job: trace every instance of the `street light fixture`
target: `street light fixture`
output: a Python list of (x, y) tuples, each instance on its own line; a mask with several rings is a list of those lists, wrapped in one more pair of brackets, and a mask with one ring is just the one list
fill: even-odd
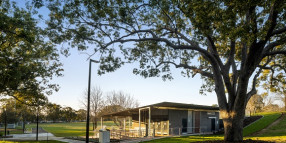
[(90, 92), (91, 76), (91, 64), (92, 62), (97, 63), (99, 63), (99, 61), (97, 61), (90, 59), (89, 64), (89, 70), (88, 85), (88, 92), (87, 107), (87, 115), (86, 130), (86, 143), (89, 143), (89, 118), (90, 114), (89, 116), (90, 110)]

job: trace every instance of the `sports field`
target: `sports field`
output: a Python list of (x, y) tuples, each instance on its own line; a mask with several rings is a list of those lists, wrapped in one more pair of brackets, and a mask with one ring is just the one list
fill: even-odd
[[(52, 133), (53, 134), (58, 137), (76, 137), (85, 136), (86, 127), (86, 123), (84, 122), (71, 122), (67, 123), (43, 123), (39, 124), (39, 127), (41, 127), (48, 132)], [(108, 126), (110, 128), (113, 126), (115, 126), (113, 122), (114, 121), (105, 121), (103, 125), (106, 126)], [(36, 126), (36, 124), (30, 124), (26, 126), (28, 130), (31, 130), (31, 128), (35, 128)], [(94, 131), (92, 129), (92, 125), (90, 122), (90, 136), (92, 136), (94, 135)], [(100, 125), (100, 123), (98, 123), (98, 128)]]

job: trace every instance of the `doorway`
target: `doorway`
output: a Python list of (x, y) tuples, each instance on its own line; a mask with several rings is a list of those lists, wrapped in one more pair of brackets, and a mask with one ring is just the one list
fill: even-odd
[(212, 132), (215, 131), (215, 118), (212, 118), (211, 121), (211, 130)]
[(182, 127), (182, 133), (188, 132), (187, 131), (187, 119), (183, 118), (182, 121), (182, 125), (183, 129)]

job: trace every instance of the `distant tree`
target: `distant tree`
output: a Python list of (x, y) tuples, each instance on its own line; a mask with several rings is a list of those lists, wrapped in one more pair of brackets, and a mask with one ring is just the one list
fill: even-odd
[[(131, 96), (130, 95), (125, 93), (121, 91), (117, 92), (116, 91), (112, 91), (107, 94), (105, 102), (105, 107), (102, 109), (100, 114), (102, 115), (110, 113), (113, 113), (129, 109), (135, 108), (139, 106), (139, 102)], [(122, 126), (123, 121), (122, 120), (122, 119), (117, 118), (113, 118), (114, 123), (118, 125), (118, 126)]]
[[(286, 111), (286, 86), (282, 88), (285, 88), (281, 91), (283, 92), (279, 94), (278, 92), (277, 97), (281, 102), (282, 100), (282, 102), (284, 106), (284, 111)], [(285, 85), (286, 85), (286, 84), (285, 83)]]
[(76, 120), (77, 115), (75, 110), (70, 107), (65, 107), (63, 108), (62, 109), (62, 117), (63, 121), (70, 122), (74, 121), (75, 120)]
[(27, 106), (29, 105), (22, 103), (24, 102), (19, 102), (17, 99), (17, 104), (16, 108), (17, 108), (18, 117), (23, 123), (23, 133), (25, 133), (25, 128), (26, 128), (25, 126), (28, 121), (30, 121), (30, 122), (34, 120), (35, 118), (34, 114), (33, 113), (34, 110), (30, 107), (32, 106)]
[(213, 107), (220, 107), (216, 104), (212, 104)]
[(286, 73), (286, 69), (284, 67), (286, 64), (286, 58), (282, 59), (278, 59), (272, 62), (270, 66), (263, 72), (263, 76), (261, 76), (259, 80), (264, 81), (263, 88), (271, 92), (276, 94), (276, 99), (281, 100), (284, 105), (284, 109), (286, 112), (286, 77), (284, 73)]
[(161, 75), (164, 80), (172, 79), (171, 66), (182, 69), (184, 75), (190, 77), (200, 74), (205, 83), (202, 87), (201, 93), (208, 91), (216, 91), (220, 113), (224, 123), (225, 141), (243, 141), (243, 123), (246, 105), (249, 99), (258, 92), (255, 87), (259, 86), (258, 79), (265, 70), (278, 71), (284, 76), (286, 48), (286, 26), (285, 6), (286, 1), (276, 0), (250, 1), (202, 0), (189, 0), (185, 1), (175, 0), (109, 0), (92, 0), (88, 1), (70, 0), (62, 3), (57, 0), (48, 0), (50, 12), (48, 24), (49, 34), (53, 42), (61, 44), (66, 41), (70, 47), (75, 47), (82, 51), (92, 47), (94, 52), (89, 54), (101, 62), (99, 74), (114, 71), (127, 63), (138, 63), (138, 68), (134, 68), (133, 73), (146, 77), (157, 77)]
[(252, 96), (248, 102), (246, 108), (250, 113), (251, 116), (251, 113), (254, 114), (260, 111), (262, 111), (263, 106), (264, 108), (264, 104), (263, 97), (260, 95), (256, 94)]
[(62, 109), (61, 105), (58, 105), (54, 103), (48, 103), (46, 106), (47, 121), (48, 120), (52, 120), (54, 122), (60, 121), (62, 118)]
[(87, 111), (84, 109), (80, 109), (77, 111), (76, 112), (77, 115), (76, 120), (81, 121), (85, 121), (87, 116), (86, 113), (87, 115)]
[[(91, 120), (93, 123), (93, 129), (94, 131), (97, 127), (97, 122), (99, 119), (99, 118), (98, 114), (104, 105), (104, 100), (103, 93), (100, 87), (92, 87), (90, 93), (90, 106)], [(81, 104), (85, 107), (86, 110), (87, 106), (87, 89), (86, 92), (84, 94), (84, 100), (80, 102), (82, 103)]]
[(117, 111), (129, 109), (135, 108), (139, 106), (139, 102), (130, 95), (125, 93), (122, 91), (114, 91), (107, 93), (106, 100), (105, 99), (105, 104), (111, 106), (116, 105), (118, 105), (122, 108), (117, 109)]
[(17, 123), (18, 115), (16, 111), (16, 103), (15, 99), (9, 98), (3, 98), (5, 99), (1, 99), (1, 105), (2, 103), (1, 110), (1, 122), (4, 123), (5, 117), (6, 115), (7, 123), (12, 124)]
[(266, 112), (276, 112), (280, 111), (280, 109), (279, 105), (275, 104), (269, 104), (263, 108), (263, 111)]
[(0, 17), (1, 21), (0, 26), (0, 90), (0, 96), (8, 95), (18, 99), (31, 98), (35, 94), (30, 94), (31, 90), (47, 94), (51, 94), (53, 90), (58, 91), (58, 85), (49, 82), (54, 76), (61, 76), (61, 64), (59, 61), (59, 56), (57, 50), (53, 44), (48, 40), (44, 30), (38, 25), (38, 21), (34, 18), (32, 10), (25, 10), (25, 8), (19, 8), (15, 3), (8, 0), (0, 0)]

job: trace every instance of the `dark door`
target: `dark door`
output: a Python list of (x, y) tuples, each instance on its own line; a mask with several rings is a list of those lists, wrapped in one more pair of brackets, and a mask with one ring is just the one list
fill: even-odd
[(183, 118), (185, 119), (182, 119), (182, 123), (183, 129), (182, 127), (182, 132), (187, 132), (187, 119)]
[(215, 119), (212, 118), (211, 121), (211, 131), (215, 131)]
[(200, 133), (200, 112), (199, 111), (195, 111), (195, 133)]

